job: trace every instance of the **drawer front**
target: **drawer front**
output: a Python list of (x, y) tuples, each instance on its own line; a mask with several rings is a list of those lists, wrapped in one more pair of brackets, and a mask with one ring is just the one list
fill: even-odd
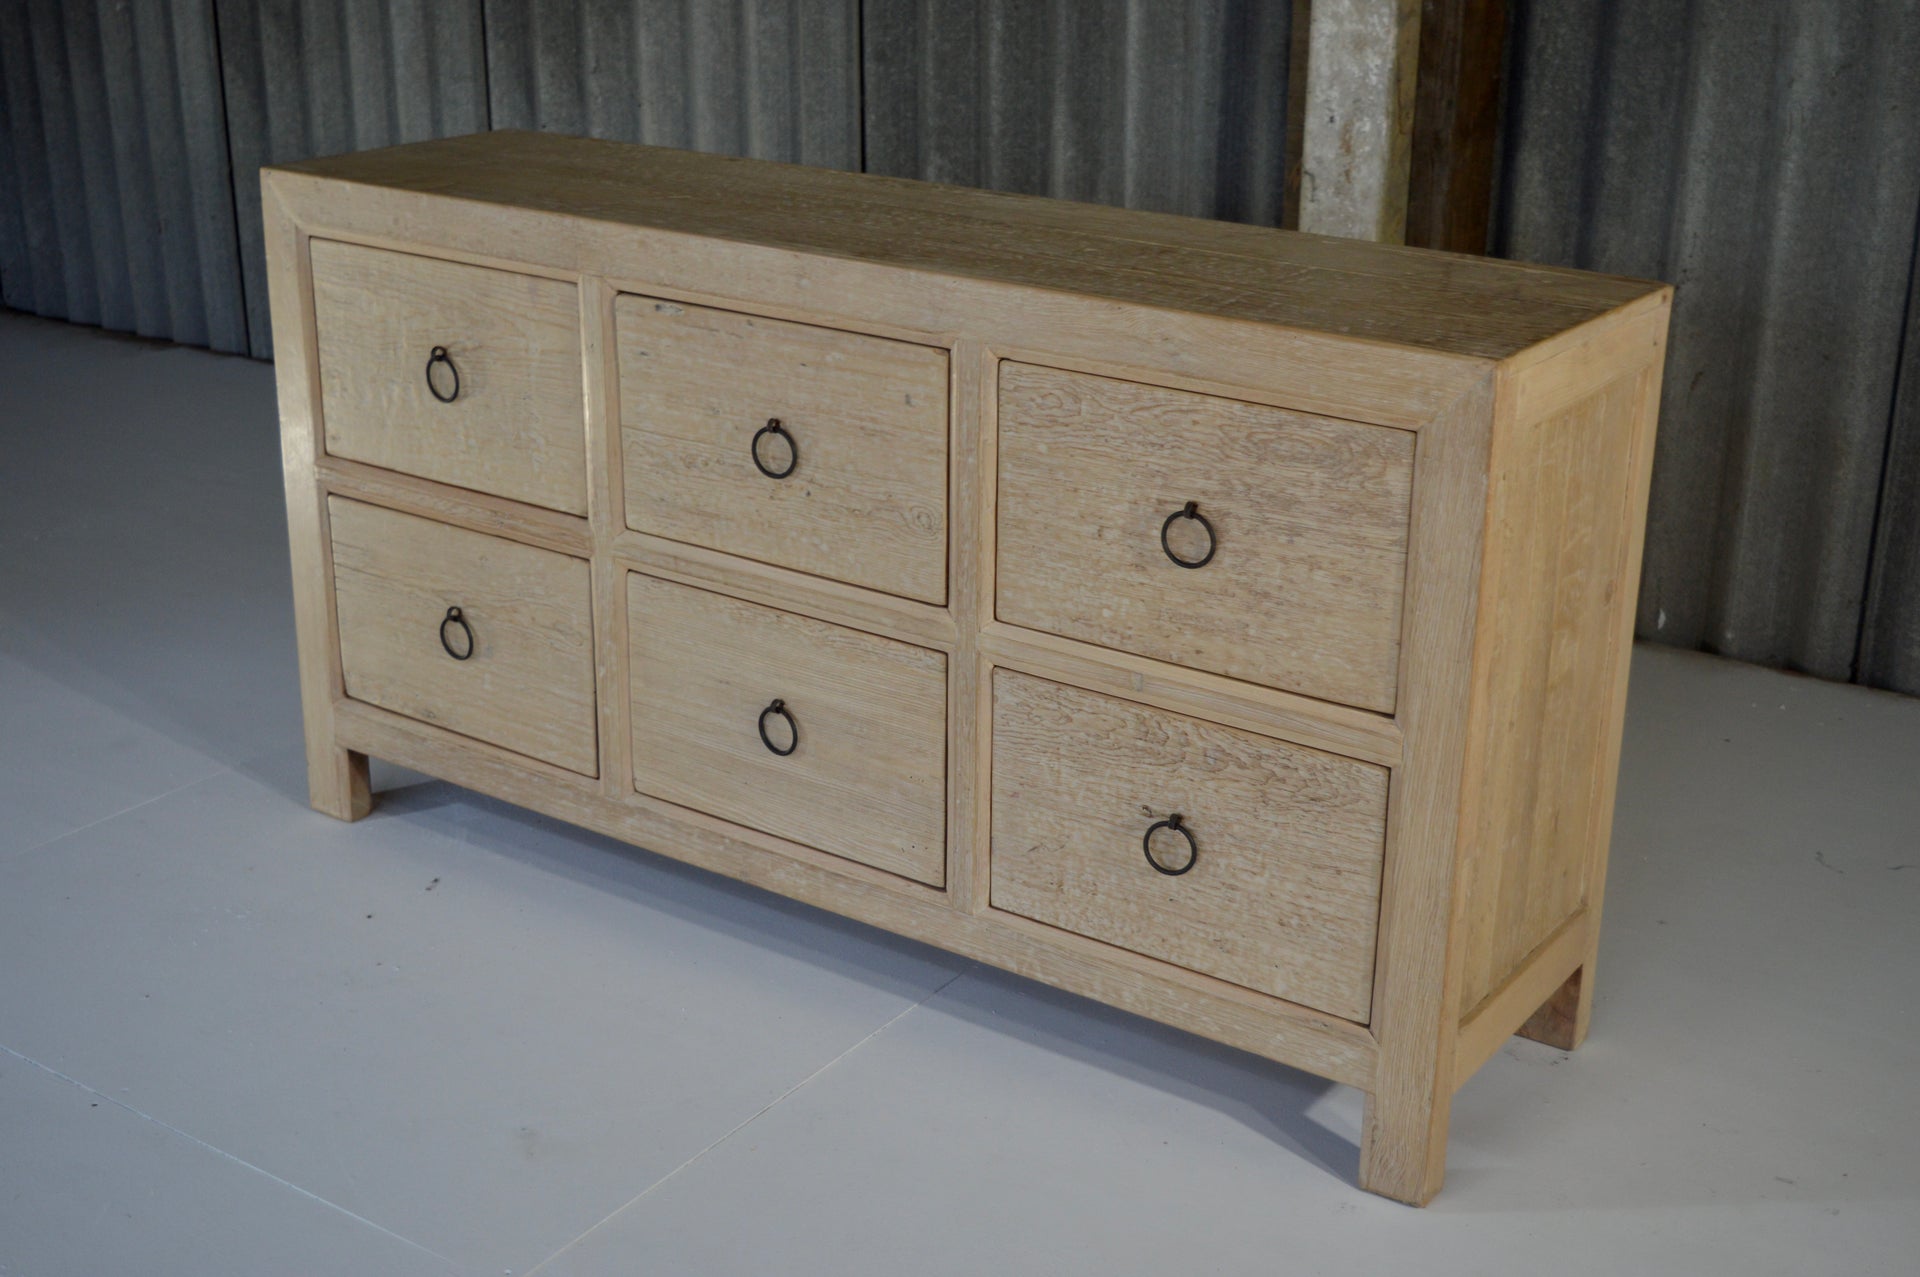
[(1186, 392), (1008, 362), (1000, 365), (997, 616), (1002, 621), (1382, 713), (1394, 709), (1414, 448), (1413, 434)]
[(945, 663), (941, 653), (639, 574), (628, 574), (634, 782), (643, 793), (938, 887), (944, 880)]
[[(1001, 909), (1360, 1023), (1369, 1016), (1385, 830), (1387, 771), (1375, 766), (1001, 669), (993, 675), (991, 904)], [(1162, 868), (1186, 871), (1170, 875), (1148, 863), (1148, 845)]]
[[(584, 560), (335, 496), (328, 503), (345, 690), (350, 697), (586, 775), (597, 775), (597, 735), (589, 565)], [(449, 608), (460, 608), (458, 620), (449, 619)]]
[(627, 523), (635, 530), (938, 605), (946, 599), (947, 535), (948, 357), (944, 350), (813, 326), (634, 296), (616, 301)]
[(330, 454), (581, 516), (587, 512), (582, 360), (576, 287), (569, 283), (349, 244), (316, 240), (311, 245), (325, 445)]

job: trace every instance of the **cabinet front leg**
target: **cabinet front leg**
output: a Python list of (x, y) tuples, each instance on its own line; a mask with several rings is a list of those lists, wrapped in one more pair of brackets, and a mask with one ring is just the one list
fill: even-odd
[(344, 821), (355, 821), (365, 816), (372, 810), (368, 755), (326, 744), (309, 746), (308, 764), (311, 806), (316, 810)]
[(1378, 1091), (1366, 1095), (1360, 1156), (1359, 1186), (1366, 1191), (1416, 1206), (1425, 1206), (1443, 1185), (1451, 1095), (1432, 1095), (1422, 1100)]

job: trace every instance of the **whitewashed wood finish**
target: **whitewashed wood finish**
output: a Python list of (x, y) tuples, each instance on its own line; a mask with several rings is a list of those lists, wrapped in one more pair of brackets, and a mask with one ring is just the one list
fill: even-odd
[[(1619, 722), (1670, 289), (1544, 268), (552, 136), (496, 133), (308, 163), (264, 175), (275, 323), (283, 353), (280, 400), (312, 803), (346, 819), (366, 812), (366, 755), (374, 754), (1365, 1090), (1359, 1182), (1382, 1195), (1424, 1203), (1442, 1184), (1452, 1092), (1509, 1030), (1572, 1047), (1588, 1026)], [(1402, 435), (1413, 455), (1394, 675), (1356, 679), (1349, 703), (1236, 676), (995, 619), (1002, 491), (1000, 377), (1006, 362), (1111, 380), (1172, 402), (1203, 396), (1250, 415), (1223, 445), (1229, 466), (1268, 411), (1380, 440)], [(1326, 751), (1342, 767), (1389, 774), (1371, 985), (1364, 1023), (988, 905), (994, 869), (995, 679), (1024, 675), (1247, 742), (1249, 751)], [(630, 489), (642, 476), (625, 454), (615, 304), (623, 294), (951, 356), (944, 388), (945, 591), (935, 600), (853, 584), (859, 561), (802, 569), (627, 527)], [(635, 571), (685, 590), (914, 648), (938, 663), (927, 717), (945, 719), (943, 789), (927, 827), (946, 842), (944, 870), (876, 868), (825, 837), (816, 844), (637, 791), (627, 575)], [(324, 453), (310, 237), (535, 277), (576, 291), (573, 326), (587, 457), (584, 507), (561, 511)], [(598, 777), (345, 696), (328, 525), (329, 494), (591, 561), (592, 650), (583, 684), (598, 678)], [(1556, 752), (1532, 782), (1498, 759), (1509, 716), (1550, 714), (1586, 745)], [(1537, 793), (1523, 827), (1580, 831), (1545, 842), (1484, 843), (1488, 808), (1520, 803)], [(1537, 531), (1567, 567), (1545, 612), (1530, 562)], [(1325, 474), (1302, 464), (1259, 493), (1262, 509), (1314, 490)], [(1524, 629), (1553, 618), (1546, 679), (1503, 632)], [(1483, 952), (1518, 965), (1474, 1006), (1468, 974)], [(1584, 906), (1530, 954), (1519, 947), (1584, 882)], [(1551, 416), (1584, 438), (1543, 450), (1529, 427)], [(1239, 645), (1262, 650), (1288, 635), (1256, 615)], [(1545, 689), (1537, 707), (1508, 687), (1516, 673)], [(1351, 516), (1335, 506), (1302, 534), (1322, 535)]]
[[(1368, 1018), (1385, 825), (1387, 770), (1002, 669), (993, 673), (992, 906), (1358, 1022)], [(1149, 866), (1141, 840), (1150, 826), (1178, 812), (1198, 845), (1193, 867), (1177, 877)], [(1181, 835), (1163, 829), (1155, 840), (1156, 855), (1176, 867), (1187, 853)]]
[[(787, 612), (634, 573), (627, 576), (634, 786), (644, 793), (936, 886), (944, 881), (946, 674), (943, 654)], [(799, 739), (790, 756), (771, 753), (758, 735), (759, 714), (778, 697), (797, 724)], [(778, 746), (790, 741), (776, 715), (767, 728)]]
[[(335, 496), (328, 501), (345, 695), (584, 774), (593, 775), (597, 767), (592, 612), (587, 561)], [(475, 638), (472, 658), (457, 661), (441, 646), (440, 627), (449, 606), (459, 606)], [(449, 640), (462, 649), (465, 638), (455, 628)]]
[[(555, 280), (316, 238), (311, 246), (325, 441), (330, 454), (577, 515), (587, 510), (579, 319), (575, 285)], [(458, 372), (458, 397), (445, 404), (431, 394), (425, 374), (431, 351), (443, 345)], [(441, 394), (452, 392), (451, 380), (441, 381)]]
[(689, 863), (904, 935), (909, 935), (1019, 974), (1349, 1085), (1365, 1087), (1373, 1076), (1377, 1042), (1363, 1026), (1005, 914), (972, 914), (951, 908), (943, 893), (808, 847), (635, 792), (618, 801), (603, 797), (594, 782), (372, 707), (346, 701), (338, 709), (339, 739), (344, 746), (644, 847), (661, 848)]
[[(1394, 708), (1414, 438), (1410, 433), (1112, 379), (1004, 362), (999, 391), (999, 526), (996, 615), (1000, 621), (1384, 713)], [(1162, 523), (1191, 500), (1213, 527), (1218, 546), (1212, 561), (1195, 570), (1176, 566), (1161, 547)], [(1197, 561), (1205, 552), (1206, 536), (1192, 519), (1180, 519), (1169, 534), (1174, 553)]]
[(366, 754), (343, 747), (335, 723), (335, 706), (341, 697), (341, 679), (324, 490), (318, 477), (324, 451), (319, 434), (319, 364), (312, 315), (312, 281), (307, 236), (269, 183), (263, 192), (264, 227), (272, 318), (282, 337), (276, 375), (289, 538), (293, 606), (310, 804), (317, 810), (340, 819), (358, 820), (371, 810), (370, 767)]
[[(947, 600), (948, 353), (943, 349), (647, 297), (621, 296), (616, 303), (627, 525), (636, 531), (726, 552), (933, 604)], [(762, 473), (751, 459), (752, 439), (771, 419), (778, 419), (800, 453), (792, 475), (777, 480)], [(771, 438), (761, 444), (766, 465), (778, 471), (791, 457), (785, 444)]]

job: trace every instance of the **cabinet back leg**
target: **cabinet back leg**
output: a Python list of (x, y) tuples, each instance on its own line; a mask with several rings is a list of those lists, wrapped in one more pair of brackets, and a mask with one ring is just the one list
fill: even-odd
[(316, 810), (344, 821), (355, 821), (365, 816), (372, 810), (368, 755), (327, 745), (310, 748), (308, 763), (311, 806)]
[(1570, 976), (1533, 1014), (1517, 1031), (1519, 1036), (1571, 1052), (1583, 1042), (1587, 1032), (1591, 1009), (1593, 960), (1590, 955), (1588, 960)]

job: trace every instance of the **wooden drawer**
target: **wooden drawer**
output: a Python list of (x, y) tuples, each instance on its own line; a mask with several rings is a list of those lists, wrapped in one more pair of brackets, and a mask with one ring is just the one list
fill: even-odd
[[(945, 658), (938, 652), (643, 575), (628, 574), (635, 786), (641, 792), (935, 886), (944, 882)], [(766, 713), (777, 699), (785, 711)]]
[[(597, 733), (589, 566), (585, 560), (336, 496), (328, 500), (342, 666), (347, 696), (586, 775), (597, 775)], [(460, 621), (448, 621), (448, 609), (458, 607)]]
[[(1008, 362), (999, 377), (999, 494), (996, 614), (1001, 621), (1384, 713), (1394, 709), (1414, 451), (1414, 434), (1176, 390)], [(1213, 558), (1197, 569), (1177, 566), (1166, 549), (1190, 561), (1203, 559), (1209, 542), (1198, 520), (1178, 517), (1190, 501), (1214, 530)]]
[[(993, 675), (991, 905), (1004, 910), (1358, 1022), (1369, 1020), (1385, 831), (1387, 771), (1364, 763), (1001, 669)], [(1164, 866), (1178, 870), (1193, 850), (1191, 868), (1172, 876), (1150, 866), (1143, 841), (1151, 826), (1178, 814), (1181, 828), (1156, 831), (1151, 848)]]
[[(627, 524), (636, 530), (938, 605), (946, 599), (947, 535), (948, 357), (944, 350), (813, 326), (635, 296), (621, 296), (616, 303)], [(784, 433), (755, 438), (776, 419)]]
[(580, 516), (587, 512), (582, 364), (576, 287), (569, 283), (344, 243), (316, 240), (310, 244), (326, 450), (331, 454)]

